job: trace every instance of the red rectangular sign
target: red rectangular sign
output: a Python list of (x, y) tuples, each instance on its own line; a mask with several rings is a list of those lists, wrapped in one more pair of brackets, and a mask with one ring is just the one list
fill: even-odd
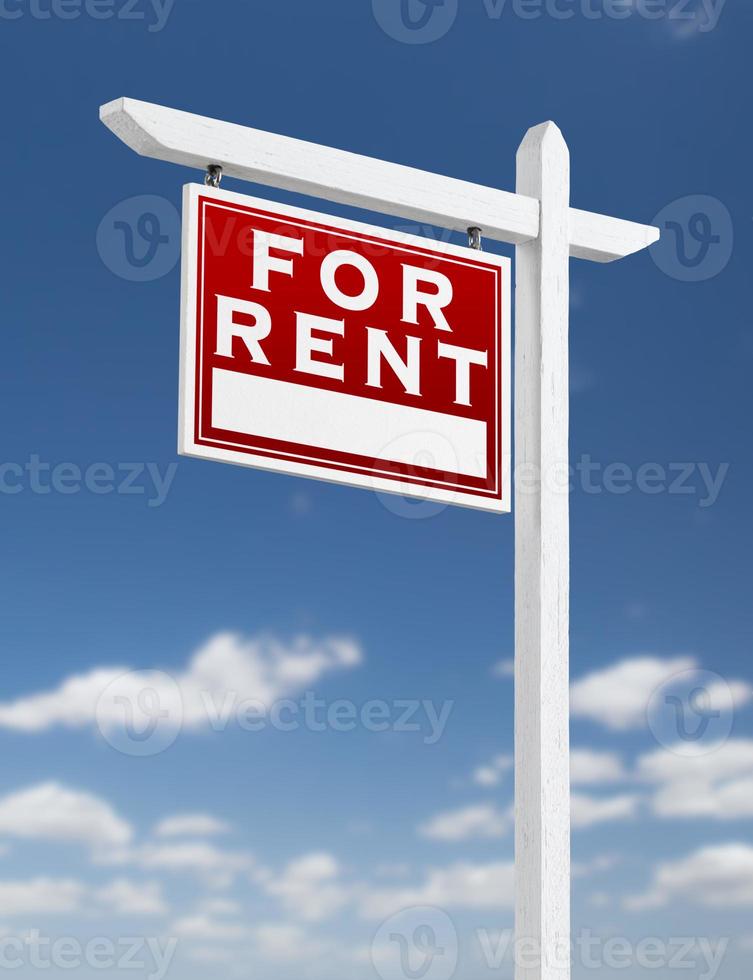
[(499, 512), (510, 510), (510, 266), (507, 258), (202, 186), (187, 185), (184, 194), (180, 453)]

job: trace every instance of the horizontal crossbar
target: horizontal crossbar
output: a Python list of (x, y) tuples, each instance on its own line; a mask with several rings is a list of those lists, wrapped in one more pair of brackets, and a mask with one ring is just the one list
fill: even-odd
[[(203, 170), (212, 163), (221, 165), (225, 175), (464, 233), (471, 226), (481, 227), (484, 238), (520, 245), (539, 236), (539, 205), (537, 199), (340, 150), (141, 101), (121, 98), (100, 107), (100, 118), (107, 127), (138, 154)], [(606, 263), (639, 251), (659, 239), (659, 230), (653, 227), (571, 208), (569, 218), (572, 256)]]

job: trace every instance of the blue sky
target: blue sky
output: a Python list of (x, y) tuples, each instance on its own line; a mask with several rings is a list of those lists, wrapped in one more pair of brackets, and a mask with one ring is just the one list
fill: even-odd
[[(656, 977), (670, 977), (669, 940), (696, 937), (685, 977), (743, 980), (753, 954), (753, 700), (751, 574), (751, 215), (748, 64), (753, 14), (745, 4), (634, 4), (566, 3), (549, 8), (468, 0), (431, 12), (421, 37), (422, 2), (411, 0), (406, 28), (396, 2), (197, 2), (88, 7), (7, 0), (0, 10), (0, 57), (6, 138), (3, 230), (2, 493), (3, 540), (0, 695), (0, 935), (151, 940), (169, 951), (168, 976), (347, 977), (399, 976), (384, 937), (408, 926), (380, 926), (401, 908), (435, 906), (431, 927), (454, 950), (468, 980), (512, 976), (509, 960), (495, 966), (486, 954), (510, 925), (512, 691), (513, 519), (451, 508), (434, 513), (365, 492), (177, 457), (178, 302), (177, 218), (182, 186), (198, 173), (135, 156), (98, 123), (98, 105), (124, 94), (495, 186), (513, 189), (515, 149), (529, 125), (553, 118), (571, 145), (573, 205), (648, 223), (661, 212), (663, 245), (613, 266), (571, 263), (572, 459), (600, 464), (595, 486), (576, 478), (572, 496), (572, 636), (574, 785), (574, 931), (631, 940), (627, 978), (641, 975), (635, 944), (654, 936), (666, 945)], [(107, 725), (108, 685), (126, 670), (161, 671), (149, 684), (168, 698), (176, 683), (184, 696), (184, 727), (154, 755), (129, 755)], [(199, 690), (216, 706), (283, 699), (386, 703), (391, 730), (244, 729), (237, 721), (209, 723)], [(169, 237), (139, 282), (112, 221), (136, 222), (149, 209)], [(700, 685), (708, 698), (687, 715), (689, 725), (718, 710), (697, 742), (683, 742), (654, 691), (686, 697)], [(442, 232), (227, 180), (227, 188), (432, 236)], [(642, 492), (637, 474), (650, 462), (665, 469), (653, 493)], [(626, 492), (608, 492), (610, 463), (629, 466)], [(708, 967), (703, 950), (729, 939), (722, 962)], [(403, 701), (419, 702), (409, 731), (400, 722)], [(160, 975), (148, 945), (139, 977)], [(36, 976), (26, 944), (16, 976)], [(120, 976), (122, 971), (89, 965), (80, 976)], [(425, 975), (440, 980), (449, 961), (440, 956)], [(578, 955), (575, 974), (593, 974)]]

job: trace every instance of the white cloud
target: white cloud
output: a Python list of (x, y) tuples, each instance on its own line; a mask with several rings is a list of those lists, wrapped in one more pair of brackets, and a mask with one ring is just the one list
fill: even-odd
[(326, 853), (312, 853), (290, 862), (280, 874), (270, 876), (263, 884), (268, 893), (279, 899), (290, 914), (307, 921), (320, 921), (328, 918), (348, 902), (352, 892), (340, 882), (341, 869), (333, 856)]
[(512, 815), (511, 810), (504, 812), (491, 804), (478, 804), (439, 814), (419, 827), (419, 832), (422, 836), (436, 840), (456, 842), (476, 838), (498, 838), (507, 834), (512, 825)]
[(229, 899), (212, 897), (201, 902), (199, 907), (200, 911), (208, 915), (215, 916), (236, 916), (241, 914), (241, 905), (236, 901)]
[(205, 913), (198, 913), (177, 919), (171, 925), (170, 930), (173, 935), (183, 938), (195, 939), (204, 941), (225, 942), (241, 941), (249, 938), (251, 933), (250, 927), (246, 923), (235, 921), (227, 921), (213, 917)]
[(753, 685), (741, 680), (734, 680), (726, 681), (721, 679), (715, 683), (710, 684), (706, 690), (709, 708), (728, 711), (730, 699), (735, 710), (740, 710), (750, 704), (753, 700)]
[(116, 913), (124, 915), (167, 915), (168, 909), (163, 897), (161, 884), (155, 881), (135, 882), (122, 878), (114, 880), (96, 891), (94, 897), (98, 907), (104, 905)]
[[(0, 799), (0, 834), (24, 839), (84, 843), (90, 846), (94, 863), (104, 866), (133, 866), (150, 871), (190, 872), (212, 887), (228, 887), (239, 874), (249, 874), (257, 868), (251, 853), (223, 849), (207, 839), (170, 839), (132, 844), (132, 827), (117, 814), (109, 804), (94, 795), (49, 782), (15, 792)], [(225, 828), (221, 823), (205, 815), (190, 815), (186, 817), (169, 818), (160, 825), (167, 834), (200, 829), (207, 833)], [(145, 907), (156, 909), (158, 901), (146, 885), (132, 887), (146, 889), (142, 897)], [(125, 890), (128, 884), (121, 879), (117, 884), (123, 903), (129, 900)], [(117, 891), (114, 887), (108, 894), (114, 901)], [(134, 910), (137, 898), (132, 890)]]
[(730, 820), (753, 817), (753, 739), (732, 739), (715, 747), (705, 746), (706, 754), (688, 757), (664, 748), (639, 757), (636, 768), (639, 778), (659, 786), (651, 802), (652, 809), (659, 817), (676, 818), (698, 817), (720, 820)]
[(487, 764), (476, 768), (473, 774), (473, 780), (476, 784), (487, 787), (497, 786), (500, 783), (504, 774), (512, 769), (514, 762), (512, 755), (502, 754), (496, 756)]
[(194, 814), (180, 814), (168, 817), (159, 822), (154, 830), (154, 835), (158, 837), (179, 837), (183, 836), (202, 837), (213, 836), (229, 832), (231, 828), (226, 822), (208, 814), (196, 813)]
[(126, 667), (95, 668), (87, 674), (73, 676), (67, 679), (54, 691), (31, 695), (8, 703), (0, 703), (0, 727), (29, 732), (39, 732), (58, 724), (68, 727), (80, 727), (94, 722), (96, 702), (102, 692), (115, 680), (127, 671)]
[(691, 657), (682, 657), (666, 660), (650, 656), (640, 656), (621, 661), (609, 667), (594, 672), (574, 682), (571, 687), (571, 705), (573, 717), (587, 718), (600, 723), (613, 730), (622, 731), (643, 727), (646, 722), (646, 712), (651, 696), (658, 687), (676, 674), (694, 667), (697, 662)]
[(0, 914), (5, 916), (47, 914), (65, 914), (80, 911), (86, 888), (81, 882), (70, 879), (56, 879), (44, 877), (40, 877), (29, 880), (0, 881)]
[(331, 952), (332, 948), (330, 943), (311, 937), (300, 925), (287, 923), (263, 923), (254, 927), (253, 934), (256, 950), (263, 958), (278, 961), (294, 962), (299, 961), (310, 962)]
[(367, 919), (383, 919), (407, 907), (429, 905), (448, 910), (455, 909), (487, 909), (512, 908), (514, 904), (514, 866), (511, 861), (485, 864), (458, 863), (444, 868), (436, 868), (429, 871), (424, 882), (414, 887), (368, 890), (363, 891), (360, 897), (360, 914)]
[(493, 665), (491, 671), (494, 676), (500, 678), (509, 678), (514, 677), (514, 659), (510, 658), (500, 660)]
[[(282, 922), (264, 922), (251, 924), (238, 918), (241, 911), (239, 907), (221, 908), (216, 901), (203, 902), (195, 913), (178, 919), (172, 924), (171, 932), (184, 939), (195, 940), (214, 945), (195, 946), (188, 950), (188, 955), (197, 961), (210, 962), (237, 961), (241, 954), (236, 946), (231, 957), (227, 956), (226, 944), (242, 943), (242, 957), (247, 962), (250, 956), (272, 961), (291, 962), (309, 962), (325, 955), (342, 955), (342, 946), (311, 936), (300, 923)], [(237, 918), (228, 920), (226, 916), (232, 913)]]
[[(358, 666), (362, 658), (358, 645), (352, 640), (334, 637), (319, 640), (303, 637), (286, 644), (270, 636), (245, 639), (237, 634), (221, 633), (212, 637), (189, 661), (185, 668), (170, 676), (153, 671), (150, 681), (169, 720), (182, 719), (182, 725), (192, 728), (206, 727), (212, 721), (230, 721), (221, 714), (245, 701), (255, 701), (267, 706), (303, 690), (329, 672)], [(124, 667), (100, 668), (65, 679), (55, 690), (30, 695), (0, 705), (0, 727), (27, 732), (41, 732), (57, 726), (72, 728), (100, 725), (123, 726), (123, 703), (118, 701), (117, 694), (136, 704), (144, 681)]]
[(149, 843), (135, 847), (116, 850), (98, 856), (99, 863), (110, 865), (134, 865), (146, 870), (194, 874), (212, 887), (221, 888), (229, 887), (240, 873), (251, 873), (255, 866), (254, 856), (246, 852), (225, 850), (206, 840), (184, 840), (160, 844)]
[[(647, 711), (653, 694), (675, 676), (699, 668), (694, 657), (681, 657), (663, 659), (646, 655), (626, 659), (608, 667), (594, 672), (574, 682), (571, 687), (571, 704), (573, 717), (586, 718), (598, 722), (615, 731), (625, 731), (645, 727)], [(729, 711), (733, 705), (738, 710), (753, 701), (753, 685), (741, 680), (724, 681), (720, 678), (716, 683), (704, 682), (708, 703), (711, 708)]]
[(236, 901), (213, 897), (202, 900), (192, 913), (176, 919), (171, 926), (172, 933), (182, 938), (221, 943), (248, 940), (252, 934), (252, 930), (248, 922), (241, 919), (242, 908)]
[(571, 821), (574, 829), (582, 829), (601, 823), (630, 818), (634, 816), (640, 801), (638, 795), (628, 794), (601, 798), (579, 793), (574, 793), (571, 799)]
[(94, 847), (120, 846), (128, 843), (132, 836), (132, 828), (103, 800), (89, 793), (71, 789), (55, 782), (47, 782), (0, 797), (0, 834), (29, 839), (82, 842)]
[(304, 922), (322, 922), (346, 908), (353, 908), (366, 920), (381, 919), (409, 906), (432, 905), (448, 909), (483, 909), (512, 908), (514, 904), (514, 866), (512, 861), (483, 864), (457, 863), (449, 866), (429, 869), (417, 884), (395, 884), (376, 887), (363, 883), (346, 881), (342, 867), (332, 855), (327, 853), (312, 853), (290, 862), (278, 874), (256, 868), (252, 877), (267, 894), (277, 899), (291, 920), (248, 926), (238, 920), (240, 911), (236, 903), (213, 900), (203, 902), (189, 915), (177, 920), (172, 926), (176, 934), (205, 942), (214, 942), (219, 934), (231, 941), (249, 938), (249, 928), (256, 952), (271, 959), (306, 959), (304, 950), (314, 957), (314, 949), (324, 950), (305, 928)]
[(627, 908), (636, 911), (663, 907), (672, 902), (687, 901), (704, 907), (722, 909), (753, 907), (753, 847), (743, 843), (730, 843), (705, 847), (677, 861), (663, 863), (656, 869), (651, 887), (645, 894), (628, 898), (625, 903)]
[(158, 916), (166, 914), (168, 910), (163, 897), (160, 883), (154, 881), (134, 882), (127, 879), (116, 879), (102, 887), (94, 888), (78, 880), (43, 877), (28, 880), (0, 881), (0, 916), (83, 913), (99, 915), (105, 912), (126, 916)]
[[(331, 854), (315, 852), (289, 863), (280, 874), (257, 875), (256, 879), (268, 894), (278, 899), (287, 913), (295, 920), (292, 924), (297, 930), (301, 922), (318, 922), (329, 918), (347, 907), (356, 909), (361, 917), (367, 920), (382, 919), (407, 907), (422, 905), (432, 905), (447, 909), (483, 909), (512, 908), (514, 903), (514, 862), (501, 862), (485, 864), (457, 863), (449, 866), (429, 869), (417, 884), (405, 883), (375, 886), (360, 882), (350, 883), (345, 880), (342, 867)], [(300, 931), (288, 932), (291, 923), (287, 920), (282, 928), (277, 923), (267, 937), (268, 945), (287, 936), (300, 938), (305, 945), (308, 941)]]
[(620, 782), (627, 778), (620, 755), (614, 752), (598, 751), (581, 748), (573, 748), (570, 757), (571, 780), (574, 785), (587, 785)]

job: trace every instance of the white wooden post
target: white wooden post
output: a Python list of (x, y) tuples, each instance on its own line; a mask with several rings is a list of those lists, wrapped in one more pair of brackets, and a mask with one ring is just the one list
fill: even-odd
[(569, 695), (569, 512), (567, 488), (568, 445), (569, 153), (559, 128), (549, 121), (529, 130), (517, 153), (517, 193), (540, 200), (539, 237), (516, 248), (515, 409), (515, 565), (516, 940), (519, 944), (516, 980), (565, 980), (569, 975), (570, 909)]

